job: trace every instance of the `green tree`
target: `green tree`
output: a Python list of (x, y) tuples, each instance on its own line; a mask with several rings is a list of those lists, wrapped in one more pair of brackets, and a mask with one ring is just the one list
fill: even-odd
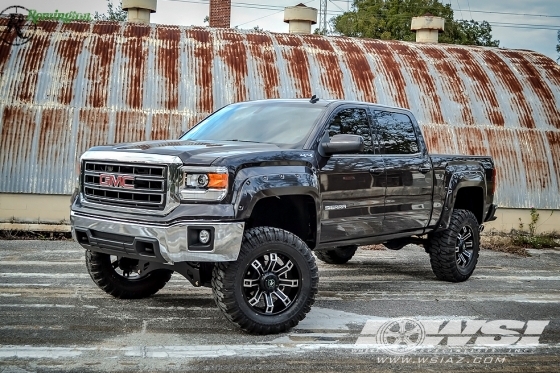
[(455, 20), (453, 11), (450, 4), (444, 4), (438, 0), (354, 0), (352, 10), (331, 19), (331, 24), (336, 33), (348, 36), (392, 40), (415, 41), (415, 33), (410, 30), (412, 17), (428, 14), (444, 18), (445, 22), (444, 32), (439, 39), (441, 43), (489, 46), (499, 47), (499, 40), (492, 40), (492, 27), (487, 21), (478, 22), (473, 20)]
[(119, 6), (114, 6), (111, 0), (107, 0), (107, 14), (101, 14), (96, 11), (94, 17), (95, 20), (110, 21), (127, 21), (127, 12), (122, 9), (122, 1), (119, 1)]

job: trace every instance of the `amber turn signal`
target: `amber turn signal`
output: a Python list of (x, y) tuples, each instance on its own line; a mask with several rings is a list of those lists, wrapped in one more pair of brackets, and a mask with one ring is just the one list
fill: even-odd
[(208, 186), (208, 188), (221, 189), (227, 188), (228, 184), (228, 174), (221, 174), (223, 173), (218, 174), (210, 173), (211, 174), (207, 174), (209, 179)]

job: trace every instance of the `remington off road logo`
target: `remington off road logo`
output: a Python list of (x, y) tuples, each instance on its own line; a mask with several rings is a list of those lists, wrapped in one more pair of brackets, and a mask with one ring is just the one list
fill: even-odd
[(73, 21), (91, 21), (92, 19), (90, 13), (78, 13), (74, 11), (66, 13), (62, 13), (57, 10), (53, 13), (39, 13), (35, 10), (29, 10), (28, 19), (35, 24), (39, 21), (46, 20), (52, 20), (61, 21), (65, 23)]
[(26, 8), (21, 6), (11, 6), (0, 12), (0, 18), (8, 18), (8, 24), (1, 33), (0, 38), (4, 43), (17, 46), (25, 44), (31, 39), (35, 32), (37, 27), (37, 22), (47, 20), (61, 21), (65, 23), (73, 21), (92, 21), (91, 13), (78, 13), (73, 11), (65, 13), (57, 10), (53, 13), (41, 13), (35, 10)]
[(36, 24), (28, 24), (26, 21), (30, 12), (27, 8), (20, 6), (12, 6), (3, 10), (0, 14), (0, 18), (8, 18), (8, 22), (3, 31), (0, 31), (0, 38), (3, 43), (16, 46), (26, 44), (32, 37), (36, 30)]

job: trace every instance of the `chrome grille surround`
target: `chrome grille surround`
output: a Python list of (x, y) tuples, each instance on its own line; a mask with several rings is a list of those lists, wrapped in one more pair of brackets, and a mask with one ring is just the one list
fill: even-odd
[[(179, 187), (182, 175), (180, 168), (184, 165), (177, 156), (108, 151), (88, 151), (81, 156), (80, 198), (83, 205), (90, 208), (136, 214), (166, 215), (180, 204)], [(107, 173), (118, 183), (122, 182), (121, 186), (105, 185), (100, 185), (100, 175)], [(119, 177), (134, 178), (134, 188), (122, 187), (126, 182)]]

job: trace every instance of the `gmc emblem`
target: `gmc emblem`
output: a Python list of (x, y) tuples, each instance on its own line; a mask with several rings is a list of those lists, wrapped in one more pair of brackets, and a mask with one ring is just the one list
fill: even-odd
[[(134, 176), (127, 176), (121, 175), (117, 176), (110, 174), (100, 174), (99, 179), (99, 184), (103, 186), (114, 187), (119, 187), (129, 189), (134, 189)], [(131, 183), (127, 183), (127, 179), (131, 181)]]

